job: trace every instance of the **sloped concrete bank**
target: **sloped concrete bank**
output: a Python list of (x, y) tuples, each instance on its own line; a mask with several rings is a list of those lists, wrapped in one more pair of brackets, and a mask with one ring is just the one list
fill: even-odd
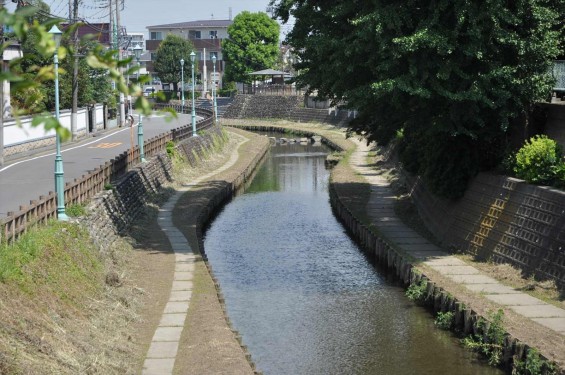
[[(332, 171), (332, 178), (330, 184), (330, 200), (335, 214), (362, 249), (369, 257), (392, 270), (407, 288), (410, 284), (421, 285), (425, 284), (425, 294), (421, 302), (435, 313), (442, 312), (450, 312), (454, 314), (453, 328), (467, 335), (475, 335), (486, 339), (489, 324), (483, 325), (481, 321), (487, 321), (491, 318), (485, 315), (484, 308), (480, 313), (469, 304), (464, 303), (445, 290), (448, 286), (434, 280), (434, 278), (418, 267), (419, 261), (405, 251), (397, 244), (389, 239), (385, 233), (381, 233), (364, 215), (363, 210), (368, 202), (360, 202), (358, 192), (352, 190), (352, 186), (362, 184), (352, 181), (342, 181), (340, 186), (336, 183)], [(343, 134), (337, 137), (334, 133), (311, 127), (306, 128), (293, 125), (286, 126), (276, 125), (262, 125), (257, 122), (254, 126), (255, 121), (246, 121), (246, 125), (233, 121), (228, 125), (250, 130), (278, 132), (291, 131), (295, 134), (310, 136), (315, 135), (320, 135), (325, 143), (333, 149), (340, 151), (351, 151), (353, 146), (344, 141)], [(501, 364), (510, 372), (514, 363), (525, 360), (530, 347), (507, 333), (503, 339)], [(541, 351), (540, 360), (548, 360)], [(565, 373), (561, 367), (557, 373)], [(327, 139), (329, 133), (332, 139)]]

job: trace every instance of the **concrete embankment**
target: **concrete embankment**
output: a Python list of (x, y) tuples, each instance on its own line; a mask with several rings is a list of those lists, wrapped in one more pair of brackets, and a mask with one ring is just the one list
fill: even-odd
[[(325, 126), (267, 125), (257, 121), (237, 121), (229, 120), (228, 124), (249, 129), (269, 131), (291, 131), (300, 134), (318, 134), (325, 138), (329, 136), (331, 140), (328, 144), (335, 148), (348, 151), (349, 155), (332, 173), (330, 189), (330, 199), (336, 215), (369, 256), (395, 271), (396, 275), (407, 285), (414, 285), (423, 289), (420, 302), (428, 306), (435, 313), (440, 312), (453, 314), (453, 327), (465, 335), (484, 339), (485, 347), (489, 345), (489, 321), (498, 310), (504, 311), (503, 324), (505, 332), (501, 343), (494, 343), (490, 346), (500, 346), (500, 362), (510, 371), (513, 364), (526, 360), (527, 353), (533, 348), (542, 353), (538, 360), (541, 364), (546, 360), (553, 361), (563, 369), (565, 354), (563, 336), (558, 327), (552, 329), (511, 309), (513, 303), (522, 306), (525, 300), (529, 305), (534, 298), (503, 285), (488, 277), (445, 252), (402, 223), (394, 213), (395, 195), (390, 188), (388, 181), (368, 165), (368, 149), (359, 143), (357, 148), (344, 139), (343, 132), (338, 133)], [(538, 310), (547, 309), (549, 316), (546, 321), (547, 325), (555, 323), (555, 311), (560, 315), (561, 309), (537, 300), (534, 305), (527, 306)], [(497, 304), (496, 300), (505, 301)]]

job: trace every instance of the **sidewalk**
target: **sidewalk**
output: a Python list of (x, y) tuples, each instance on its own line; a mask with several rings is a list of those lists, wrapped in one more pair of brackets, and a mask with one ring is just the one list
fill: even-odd
[[(493, 304), (500, 307), (506, 312), (511, 311), (522, 317), (548, 329), (556, 335), (555, 339), (560, 343), (565, 343), (565, 310), (549, 304), (505, 285), (490, 277), (482, 274), (478, 269), (467, 264), (463, 261), (443, 251), (437, 246), (428, 241), (406, 225), (395, 215), (394, 204), (396, 197), (385, 177), (375, 174), (375, 170), (367, 165), (367, 158), (370, 147), (363, 142), (356, 141), (357, 147), (350, 160), (351, 167), (371, 184), (371, 194), (367, 212), (373, 223), (385, 236), (408, 254), (416, 259), (421, 260), (424, 267), (428, 267), (447, 280), (449, 284), (458, 284), (476, 296), (487, 300), (489, 305)], [(559, 358), (552, 358), (564, 365), (565, 353), (558, 350), (554, 354)], [(540, 333), (546, 330), (538, 326)], [(530, 345), (536, 347), (534, 343), (526, 342)], [(518, 334), (516, 338), (523, 341)], [(539, 331), (534, 325), (534, 331)]]

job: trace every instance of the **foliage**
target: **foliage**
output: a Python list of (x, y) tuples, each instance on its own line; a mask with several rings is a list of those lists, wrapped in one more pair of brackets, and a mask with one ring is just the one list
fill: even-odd
[[(191, 73), (191, 64), (190, 55), (194, 50), (192, 43), (188, 40), (170, 33), (161, 43), (157, 49), (154, 64), (154, 68), (156, 73), (160, 78), (164, 82), (172, 83), (174, 87), (174, 92), (178, 92), (178, 83), (181, 82), (182, 74), (181, 59), (184, 59), (185, 63), (184, 68), (185, 82), (189, 81)], [(195, 60), (195, 73), (197, 70), (197, 63)]]
[(502, 324), (504, 312), (501, 308), (495, 313), (490, 313), (490, 322), (488, 322), (482, 318), (478, 321), (478, 330), (484, 334), (467, 336), (461, 341), (465, 347), (478, 352), (486, 356), (490, 365), (495, 366), (500, 364), (502, 357), (504, 340), (506, 333)]
[[(34, 228), (20, 237), (13, 245), (0, 245), (0, 283), (14, 283), (24, 290), (31, 292), (40, 285), (51, 285), (54, 292), (60, 290), (62, 294), (67, 288), (62, 287), (63, 283), (80, 281), (86, 285), (96, 284), (96, 280), (92, 280), (89, 274), (99, 269), (100, 265), (89, 247), (88, 234), (78, 226), (60, 222), (52, 222), (48, 225)], [(50, 270), (49, 274), (44, 270)]]
[(67, 206), (65, 212), (66, 210), (67, 215), (71, 217), (80, 217), (86, 215), (86, 210), (84, 206), (80, 204), (72, 204), (68, 206)]
[(410, 284), (405, 293), (406, 297), (412, 301), (417, 302), (423, 302), (426, 296), (427, 286), (427, 281), (426, 279), (422, 279), (419, 283), (416, 283)]
[(558, 173), (564, 168), (563, 165), (562, 154), (560, 146), (553, 140), (544, 135), (538, 135), (527, 140), (522, 148), (517, 152), (516, 156), (514, 169), (517, 177), (525, 180), (530, 183), (550, 185), (555, 181)]
[(247, 74), (255, 71), (270, 68), (274, 66), (277, 60), (279, 50), (278, 46), (279, 42), (279, 26), (277, 22), (269, 18), (267, 14), (262, 12), (252, 13), (247, 11), (243, 11), (234, 18), (233, 24), (228, 27), (229, 39), (225, 39), (222, 44), (222, 53), (226, 62), (225, 81), (244, 82), (251, 82), (251, 77)]
[[(56, 46), (52, 36), (48, 31), (52, 26), (58, 24), (61, 20), (53, 19), (47, 19), (42, 15), (46, 13), (38, 13), (38, 8), (31, 6), (19, 7), (13, 14), (4, 8), (0, 10), (0, 24), (13, 30), (9, 41), (0, 46), (0, 54), (16, 39), (22, 45), (31, 44), (35, 54), (19, 59), (15, 59), (10, 62), (8, 70), (0, 72), (0, 80), (9, 81), (15, 92), (21, 92), (33, 88), (30, 95), (26, 95), (25, 106), (27, 110), (41, 110), (41, 104), (27, 100), (27, 96), (32, 97), (37, 101), (53, 97), (51, 90), (47, 96), (42, 90), (49, 90), (48, 87), (53, 84), (55, 76), (52, 61)], [(135, 107), (146, 115), (150, 113), (151, 109), (148, 101), (140, 95), (141, 91), (138, 85), (127, 85), (124, 77), (119, 69), (126, 68), (131, 59), (120, 60), (116, 59), (116, 51), (106, 51), (101, 45), (95, 45), (86, 52), (85, 62), (90, 68), (105, 72), (107, 77), (115, 82), (119, 92), (136, 97)], [(47, 131), (53, 129), (65, 140), (70, 136), (70, 131), (63, 127), (50, 113), (44, 112), (33, 117), (32, 126), (41, 126)], [(68, 54), (68, 49), (64, 43), (57, 50), (59, 59), (61, 63), (60, 74), (65, 72), (61, 69)], [(78, 26), (78, 24), (65, 29), (63, 35), (63, 40), (68, 40), (70, 36)], [(132, 74), (137, 68), (126, 69), (125, 74)], [(42, 2), (37, 2), (40, 6)]]
[(557, 373), (555, 365), (541, 358), (539, 352), (535, 349), (532, 348), (527, 351), (526, 359), (522, 361), (516, 361), (512, 370), (512, 375), (552, 375)]
[(398, 130), (403, 129), (406, 152), (402, 160), (413, 171), (421, 174), (432, 191), (451, 198), (461, 197), (469, 181), (478, 171), (491, 168), (499, 162), (511, 119), (530, 111), (534, 102), (547, 99), (553, 83), (549, 68), (560, 51), (560, 37), (564, 0), (531, 0), (476, 2), (461, 0), (416, 0), (368, 2), (336, 0), (272, 0), (277, 15), (284, 20), (294, 17), (295, 24), (286, 41), (299, 57), (294, 65), (298, 69), (297, 84), (337, 103), (342, 102), (359, 111), (359, 117), (350, 124), (350, 130), (383, 144), (394, 138)]
[(438, 313), (434, 322), (435, 325), (439, 328), (443, 330), (450, 330), (453, 325), (454, 319), (454, 313), (450, 311), (446, 312), (438, 312)]

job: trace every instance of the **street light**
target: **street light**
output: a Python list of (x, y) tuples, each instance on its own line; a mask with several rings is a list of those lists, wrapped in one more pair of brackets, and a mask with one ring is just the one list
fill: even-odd
[(191, 113), (192, 117), (192, 123), (193, 137), (197, 136), (196, 131), (196, 124), (195, 103), (195, 76), (194, 71), (195, 59), (196, 55), (194, 51), (192, 51), (190, 55), (191, 64), (192, 78), (192, 86), (191, 90), (192, 98), (192, 109)]
[[(141, 163), (146, 162), (144, 155), (144, 145), (143, 134), (142, 115), (140, 111), (139, 115), (138, 128), (138, 144), (140, 151), (140, 159)], [(134, 53), (138, 64), (137, 77), (137, 83), (139, 86), (139, 71), (141, 67), (140, 64), (140, 60), (142, 49), (142, 47), (138, 44), (134, 49)]]
[(218, 121), (217, 112), (217, 103), (216, 96), (217, 98), (216, 85), (216, 62), (217, 58), (215, 54), (213, 56), (212, 54), (213, 70), (212, 88), (214, 112), (215, 120), (216, 125)]
[(184, 113), (185, 100), (184, 87), (184, 64), (185, 62), (183, 58), (182, 57), (180, 61), (181, 67), (181, 83), (182, 109), (182, 113)]
[[(68, 221), (69, 219), (65, 212), (64, 191), (64, 179), (63, 160), (61, 154), (61, 144), (60, 135), (56, 132), (56, 145), (55, 168), (54, 174), (55, 178), (55, 189), (57, 197), (57, 216), (59, 221)], [(62, 33), (55, 24), (49, 31), (55, 43), (54, 61), (55, 83), (55, 116), (58, 122), (60, 121), (59, 108), (59, 93), (58, 70), (58, 48), (59, 48), (62, 36)]]

